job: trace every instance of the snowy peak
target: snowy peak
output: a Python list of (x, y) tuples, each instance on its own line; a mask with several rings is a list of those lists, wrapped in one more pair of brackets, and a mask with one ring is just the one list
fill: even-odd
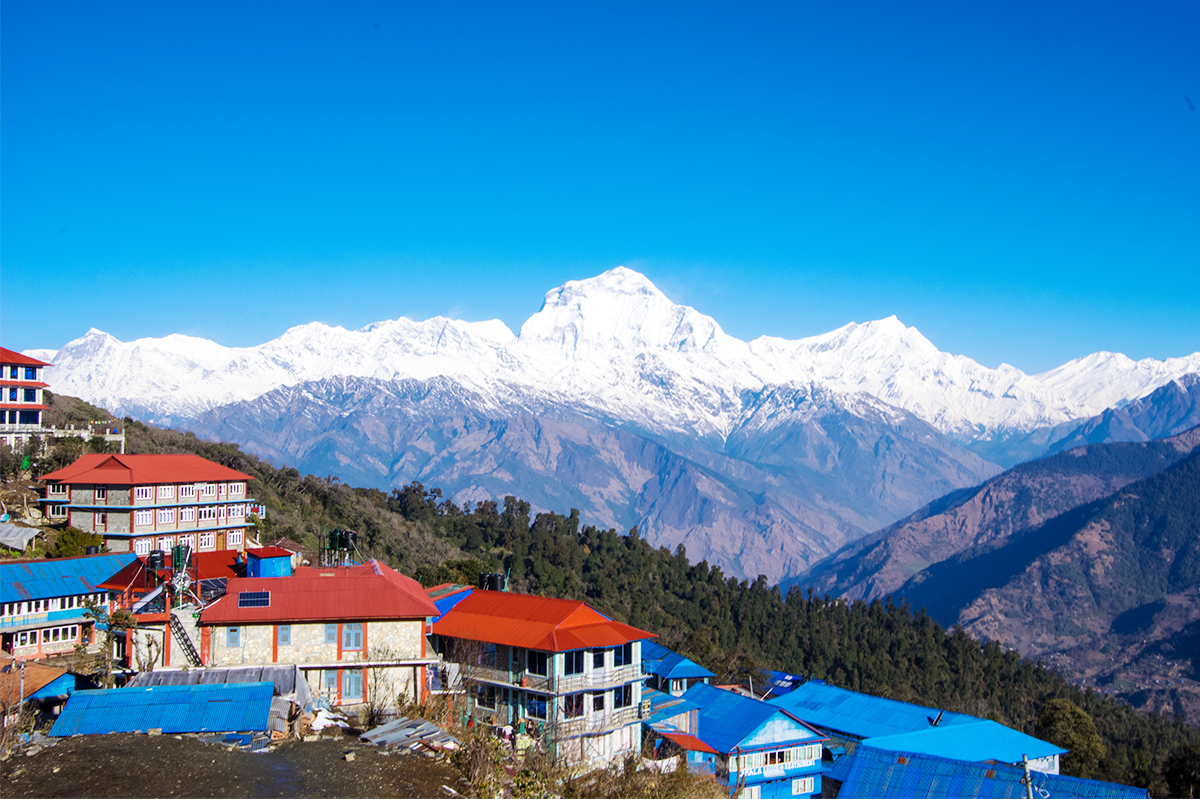
[(543, 307), (522, 326), (520, 337), (522, 343), (533, 346), (537, 343), (551, 344), (568, 354), (583, 355), (602, 348), (614, 348), (627, 351), (649, 348), (685, 351), (705, 348), (716, 339), (725, 335), (716, 321), (690, 308), (673, 303), (644, 275), (624, 267), (617, 267), (589, 280), (570, 281), (546, 294)]

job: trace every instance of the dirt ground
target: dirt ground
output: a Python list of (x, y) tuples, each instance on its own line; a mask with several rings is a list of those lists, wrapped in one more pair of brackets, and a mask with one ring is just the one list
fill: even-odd
[[(0, 797), (91, 798), (446, 798), (452, 796), (442, 785), (463, 793), (467, 789), (458, 772), (443, 760), (410, 753), (383, 755), (378, 748), (351, 737), (324, 737), (317, 742), (288, 741), (267, 753), (242, 752), (176, 735), (113, 734), (64, 738), (30, 756), (18, 749), (0, 764)], [(346, 752), (353, 750), (354, 760), (346, 761)]]

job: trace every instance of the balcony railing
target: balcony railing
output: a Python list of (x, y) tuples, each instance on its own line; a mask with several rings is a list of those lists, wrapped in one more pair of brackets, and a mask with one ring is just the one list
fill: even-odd
[(465, 670), (465, 677), (478, 681), (520, 688), (542, 693), (561, 695), (581, 691), (600, 691), (642, 680), (645, 676), (639, 665), (630, 665), (607, 670), (567, 676), (540, 676), (520, 671), (515, 671), (483, 666), (472, 667)]

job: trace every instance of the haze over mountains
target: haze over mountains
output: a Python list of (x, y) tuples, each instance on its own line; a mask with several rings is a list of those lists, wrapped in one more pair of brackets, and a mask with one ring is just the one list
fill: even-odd
[[(547, 510), (577, 506), (586, 522), (628, 528), (636, 524), (652, 543), (684, 546), (693, 560), (704, 558), (739, 576), (779, 580), (957, 488), (975, 485), (1017, 462), (1053, 450), (1063, 442), (1161, 437), (1197, 411), (1187, 375), (1200, 372), (1200, 353), (1159, 362), (1099, 352), (1034, 377), (1005, 364), (995, 370), (938, 350), (916, 330), (892, 317), (794, 341), (765, 337), (747, 343), (725, 334), (714, 319), (670, 301), (644, 275), (618, 268), (547, 292), (543, 307), (515, 335), (499, 321), (468, 323), (445, 319), (385, 321), (353, 332), (312, 322), (258, 347), (232, 348), (180, 335), (123, 343), (95, 329), (52, 354), (51, 388), (121, 413), (239, 443), (251, 452), (311, 472), (387, 489), (416, 479), (462, 502), (515, 494)], [(1148, 396), (1166, 385), (1170, 409)], [(1082, 422), (1107, 411), (1109, 422)]]

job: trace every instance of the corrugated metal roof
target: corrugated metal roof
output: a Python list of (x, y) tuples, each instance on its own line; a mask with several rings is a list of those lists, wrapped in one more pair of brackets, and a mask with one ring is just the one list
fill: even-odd
[(181, 686), (159, 686), (83, 691), (73, 693), (51, 731), (51, 736), (145, 731), (160, 727), (164, 733), (246, 732), (267, 730), (274, 686), (271, 682), (208, 684)]
[(718, 751), (714, 749), (693, 735), (681, 733), (669, 732), (660, 732), (660, 735), (675, 743), (685, 750), (692, 751), (698, 751), (716, 754)]
[(32, 661), (26, 661), (23, 679), (21, 673), (21, 664), (11, 657), (0, 656), (0, 706), (11, 708), (21, 700), (22, 680), (25, 698), (31, 698), (44, 688), (51, 685), (69, 675), (70, 685), (74, 687), (74, 676), (68, 674), (65, 670)]
[(775, 715), (785, 715), (798, 725), (802, 731), (799, 736), (784, 741), (791, 742), (817, 741), (826, 737), (802, 724), (792, 715), (779, 708), (768, 703), (704, 684), (696, 684), (683, 694), (683, 699), (695, 703), (699, 706), (697, 735), (720, 753), (732, 753), (735, 747), (742, 747), (744, 742)]
[(166, 455), (148, 454), (84, 454), (71, 465), (41, 476), (41, 479), (61, 482), (116, 485), (142, 485), (209, 481), (254, 480), (253, 476), (232, 469), (192, 454), (170, 454)]
[[(770, 703), (789, 711), (805, 721), (825, 729), (842, 732), (859, 739), (917, 731), (929, 728), (941, 710), (855, 692), (831, 686), (818, 681), (809, 681), (783, 696), (770, 699)], [(946, 727), (963, 723), (978, 721), (977, 717), (949, 712), (944, 712), (938, 727)]]
[(267, 546), (260, 548), (247, 548), (246, 552), (251, 555), (260, 559), (273, 558), (291, 558), (293, 552), (278, 546)]
[(0, 563), (0, 602), (13, 602), (96, 593), (102, 591), (101, 584), (137, 558), (133, 553), (115, 553), (70, 558), (6, 562)]
[(655, 636), (651, 633), (611, 620), (584, 602), (504, 592), (486, 591), (475, 589), (432, 626), (433, 633), (457, 638), (553, 652), (599, 647), (609, 647)]
[(0, 364), (9, 365), (40, 366), (50, 366), (50, 364), (5, 348), (0, 347)]
[(693, 661), (652, 641), (645, 641), (642, 646), (643, 663), (645, 672), (669, 679), (712, 678), (715, 674)]
[[(884, 751), (860, 745), (853, 755), (840, 757), (826, 774), (826, 780), (842, 782), (838, 797), (907, 798), (919, 797), (940, 798), (1021, 798), (1026, 796), (1021, 780), (1024, 771), (1019, 767), (975, 763), (921, 754)], [(1113, 783), (1033, 772), (1034, 795), (1061, 798), (1148, 798), (1147, 790)]]
[(877, 749), (920, 753), (967, 761), (994, 760), (1012, 764), (1021, 761), (1023, 754), (1035, 759), (1067, 753), (1065, 749), (990, 720), (978, 720), (945, 727), (927, 727), (923, 730), (900, 734), (868, 738), (862, 743)]
[(652, 726), (659, 725), (677, 716), (700, 708), (699, 704), (671, 694), (647, 687), (642, 688), (642, 701), (650, 703), (650, 716), (644, 719), (644, 723)]
[[(244, 567), (239, 566), (237, 559), (239, 550), (222, 550), (220, 551), (196, 552), (192, 554), (194, 567), (189, 567), (189, 574), (201, 580), (236, 577), (244, 572)], [(149, 583), (147, 579), (148, 568), (146, 559), (139, 557), (99, 585), (119, 592), (132, 588), (145, 590)], [(171, 571), (174, 557), (169, 551), (164, 557), (164, 571)]]
[[(253, 578), (230, 578), (227, 584), (227, 594), (201, 612), (201, 625), (222, 625), (234, 623), (266, 623), (308, 620), (379, 619), (423, 619), (437, 615), (438, 611), (417, 582), (372, 559), (368, 564), (351, 567), (317, 568), (298, 568), (291, 577)], [(270, 592), (269, 606), (239, 608), (238, 594), (243, 592)]]
[(444, 584), (427, 590), (427, 594), (433, 601), (439, 612), (437, 617), (433, 619), (434, 624), (451, 609), (472, 593), (473, 587), (454, 584)]

